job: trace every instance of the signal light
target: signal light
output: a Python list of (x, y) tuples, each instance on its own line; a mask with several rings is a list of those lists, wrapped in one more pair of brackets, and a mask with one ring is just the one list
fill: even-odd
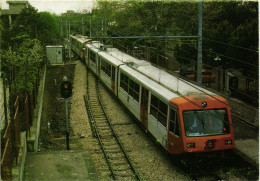
[(61, 92), (61, 96), (64, 98), (68, 98), (72, 96), (72, 86), (70, 82), (68, 81), (64, 81), (61, 85), (61, 90), (60, 88)]

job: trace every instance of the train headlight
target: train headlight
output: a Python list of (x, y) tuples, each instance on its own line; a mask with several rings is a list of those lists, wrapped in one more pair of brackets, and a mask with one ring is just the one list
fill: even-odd
[(232, 144), (232, 140), (230, 139), (228, 140), (226, 140), (224, 141), (225, 145), (231, 145)]
[(201, 107), (207, 107), (207, 102), (206, 101), (202, 101), (201, 105), (203, 106)]
[(187, 145), (187, 148), (193, 148), (191, 147), (195, 148), (195, 143), (187, 143), (186, 147)]

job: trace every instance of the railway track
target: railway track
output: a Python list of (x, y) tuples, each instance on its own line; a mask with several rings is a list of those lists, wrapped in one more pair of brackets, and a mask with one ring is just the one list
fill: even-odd
[(87, 95), (88, 96), (84, 97), (92, 131), (95, 137), (97, 137), (102, 150), (106, 161), (108, 166), (111, 173), (111, 178), (115, 180), (141, 180), (140, 176), (135, 169), (126, 152), (117, 135), (114, 130), (101, 102), (101, 96), (99, 92), (98, 83), (98, 79), (91, 74), (88, 69), (87, 77), (88, 75), (87, 82)]

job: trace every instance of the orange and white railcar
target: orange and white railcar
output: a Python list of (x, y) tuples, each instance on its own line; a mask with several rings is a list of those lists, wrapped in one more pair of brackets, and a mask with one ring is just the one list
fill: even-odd
[(146, 61), (137, 59), (115, 48), (105, 48), (101, 43), (93, 41), (85, 46), (85, 60), (86, 64), (104, 83), (124, 105), (153, 136), (170, 154), (180, 154), (194, 152), (210, 152), (228, 150), (234, 148), (234, 135), (230, 110), (227, 100), (213, 92), (180, 78), (152, 65)]

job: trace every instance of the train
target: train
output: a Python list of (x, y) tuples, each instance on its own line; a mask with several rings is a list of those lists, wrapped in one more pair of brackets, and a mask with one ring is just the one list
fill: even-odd
[(86, 37), (79, 37), (71, 35), (71, 40), (78, 42), (71, 46), (73, 52), (74, 52), (84, 61), (86, 65), (104, 84), (136, 118), (139, 122), (169, 154), (176, 155), (188, 153), (221, 152), (233, 149), (235, 146), (231, 114), (227, 100), (221, 96), (217, 94), (170, 73), (153, 65), (149, 62), (145, 60), (141, 60), (136, 58), (108, 45), (105, 45), (98, 41), (91, 40)]

